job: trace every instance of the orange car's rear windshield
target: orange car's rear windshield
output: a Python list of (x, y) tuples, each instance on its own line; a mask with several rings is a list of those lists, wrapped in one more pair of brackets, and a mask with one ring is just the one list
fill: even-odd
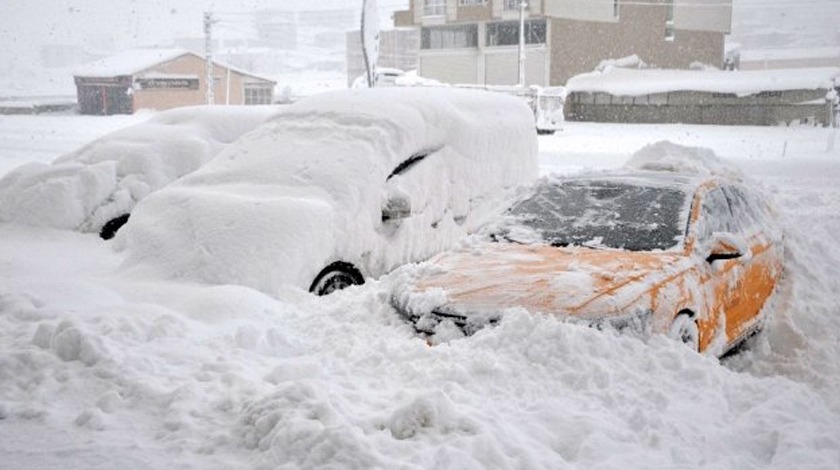
[(509, 233), (526, 231), (537, 237), (539, 241), (556, 246), (575, 246), (603, 247), (636, 251), (668, 250), (679, 246), (684, 238), (687, 216), (689, 193), (679, 185), (645, 185), (635, 181), (609, 180), (549, 180), (537, 185), (534, 192), (514, 205), (510, 210), (509, 225), (518, 226), (516, 231), (508, 229)]

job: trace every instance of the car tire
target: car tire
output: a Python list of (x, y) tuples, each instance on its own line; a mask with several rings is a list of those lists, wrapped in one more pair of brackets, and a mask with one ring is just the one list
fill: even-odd
[(105, 240), (109, 240), (113, 238), (116, 234), (119, 229), (128, 221), (130, 214), (124, 214), (110, 220), (104, 224), (99, 234), (101, 238)]
[(694, 351), (699, 351), (699, 329), (697, 323), (690, 313), (681, 313), (674, 318), (669, 333), (669, 337), (684, 344)]
[(324, 296), (353, 285), (360, 285), (364, 284), (364, 277), (352, 264), (344, 262), (335, 262), (323, 269), (314, 280), (309, 290), (312, 293), (319, 296)]

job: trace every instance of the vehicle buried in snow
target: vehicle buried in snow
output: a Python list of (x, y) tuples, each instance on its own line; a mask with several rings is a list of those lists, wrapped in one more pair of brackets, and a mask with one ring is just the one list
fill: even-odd
[(506, 190), (536, 179), (538, 171), (536, 134), (529, 108), (516, 98), (475, 90), (416, 88), (381, 88), (330, 92), (300, 100), (223, 152), (205, 166), (141, 202), (116, 243), (127, 251), (127, 265), (152, 266), (164, 274), (203, 282), (242, 284), (271, 294), (289, 284), (322, 295), (381, 275), (405, 263), (422, 260), (451, 247), (466, 234), (480, 226), (483, 219), (503, 199)]
[(277, 108), (260, 106), (199, 106), (174, 109), (157, 114), (145, 122), (112, 132), (70, 153), (60, 157), (50, 164), (29, 163), (11, 171), (0, 180), (0, 221), (100, 233), (104, 239), (111, 238), (127, 219), (136, 203), (154, 191), (201, 166), (227, 145), (265, 121), (268, 116), (277, 112)]
[(764, 309), (782, 274), (782, 235), (774, 219), (774, 211), (754, 187), (732, 178), (713, 174), (697, 175), (635, 169), (565, 177), (545, 177), (526, 191), (498, 219), (488, 224), (473, 243), (456, 250), (445, 252), (420, 265), (408, 266), (394, 274), (393, 306), (421, 332), (438, 341), (473, 333), (488, 324), (498, 323), (508, 308), (523, 308), (529, 312), (556, 315), (571, 322), (636, 333), (644, 337), (660, 332), (689, 344), (691, 348), (720, 356), (763, 325)]

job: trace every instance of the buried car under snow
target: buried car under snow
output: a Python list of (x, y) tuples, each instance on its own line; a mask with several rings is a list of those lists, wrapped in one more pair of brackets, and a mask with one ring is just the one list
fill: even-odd
[(0, 221), (100, 233), (103, 238), (110, 238), (126, 219), (137, 202), (152, 192), (201, 166), (228, 144), (265, 121), (269, 115), (277, 112), (277, 108), (256, 106), (200, 106), (175, 109), (159, 113), (145, 122), (112, 132), (70, 153), (60, 157), (51, 164), (29, 163), (11, 171), (0, 180)]
[(422, 332), (433, 335), (470, 334), (488, 323), (496, 323), (507, 308), (525, 308), (528, 312), (554, 314), (568, 320), (601, 328), (628, 329), (646, 336), (655, 333), (667, 334), (689, 344), (694, 349), (720, 355), (762, 326), (762, 310), (774, 290), (782, 272), (781, 234), (775, 224), (772, 209), (751, 187), (731, 178), (633, 170), (627, 172), (544, 178), (511, 206), (504, 216), (485, 230), (487, 239), (454, 251), (444, 253), (418, 266), (410, 266), (398, 274), (392, 302)]
[(537, 178), (537, 143), (530, 109), (517, 98), (473, 90), (407, 88), (383, 88), (330, 92), (299, 101), (193, 173), (144, 200), (138, 206), (117, 242), (128, 250), (127, 265), (151, 266), (165, 275), (204, 282), (241, 284), (272, 294), (285, 284), (322, 294), (381, 275), (406, 262), (422, 260), (454, 245), (463, 235), (473, 230), (508, 189)]

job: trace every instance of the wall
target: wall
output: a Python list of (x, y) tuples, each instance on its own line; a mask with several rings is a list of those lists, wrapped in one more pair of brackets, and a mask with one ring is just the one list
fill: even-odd
[(695, 61), (723, 68), (724, 34), (714, 32), (677, 30), (673, 40), (665, 40), (666, 11), (664, 7), (622, 4), (620, 13), (621, 21), (617, 23), (597, 21), (582, 21), (559, 18), (549, 18), (549, 34), (552, 47), (550, 79), (550, 86), (562, 86), (572, 76), (594, 70), (603, 60), (623, 58), (635, 54), (651, 67), (685, 69)]
[[(731, 31), (732, 0), (674, 0), (674, 21), (677, 29), (692, 31), (706, 31), (724, 33)], [(615, 15), (615, 6), (614, 1), (608, 0), (588, 1), (574, 0), (545, 0), (545, 14), (553, 17), (580, 21), (616, 23), (619, 19)], [(664, 3), (664, 0), (647, 0), (643, 2), (637, 2), (625, 0), (618, 0), (619, 18), (623, 15), (626, 8), (637, 8), (664, 9), (664, 6), (645, 6), (646, 3)]]
[(433, 53), (420, 52), (419, 65), (423, 77), (438, 80), (445, 83), (458, 84), (471, 84), (478, 83), (479, 71), (479, 53), (477, 49), (463, 49), (457, 50), (437, 51)]
[(727, 33), (731, 32), (732, 15), (732, 0), (674, 0), (675, 7), (674, 12), (674, 22), (677, 29), (689, 31), (705, 31), (723, 33)]
[[(518, 19), (518, 11), (504, 11), (503, 6), (504, 0), (488, 0), (485, 5), (460, 6), (458, 0), (446, 0), (445, 15), (441, 18), (423, 18), (424, 0), (409, 0), (408, 10), (394, 12), (394, 27), (401, 27), (415, 26), (423, 24), (442, 24), (452, 22), (466, 22), (485, 21), (503, 19)], [(528, 10), (531, 16), (542, 15), (545, 8), (543, 4), (549, 4), (557, 0), (528, 0)]]
[(545, 14), (552, 17), (591, 22), (610, 22), (615, 23), (617, 20), (614, 15), (614, 10), (613, 1), (608, 0), (590, 1), (589, 2), (577, 0), (546, 0), (545, 5)]
[[(205, 60), (193, 55), (186, 55), (166, 63), (161, 64), (140, 74), (136, 78), (151, 74), (194, 75), (199, 77), (199, 87), (195, 90), (173, 89), (152, 89), (136, 90), (134, 94), (134, 111), (144, 108), (162, 110), (183, 106), (206, 104), (206, 79)], [(219, 104), (225, 104), (227, 100), (226, 92), (227, 88), (227, 73), (228, 69), (217, 64), (213, 68), (213, 74), (216, 79), (214, 103)], [(244, 104), (244, 88), (245, 76), (237, 72), (230, 72), (230, 104)]]
[[(485, 49), (485, 70), (484, 85), (516, 85), (518, 81), (518, 48), (497, 47)], [(546, 61), (547, 51), (545, 47), (527, 47), (526, 52), (525, 69), (527, 85), (534, 85), (545, 86), (547, 82), (547, 65)]]
[(491, 20), (493, 16), (493, 12), (490, 3), (482, 6), (458, 6), (456, 13), (456, 22), (469, 22), (486, 21)]
[(826, 126), (830, 123), (831, 107), (822, 101), (828, 90), (790, 90), (792, 91), (765, 93), (744, 97), (738, 97), (733, 95), (696, 92), (665, 93), (635, 97), (619, 97), (601, 93), (571, 93), (564, 106), (564, 113), (567, 120), (593, 122), (642, 123), (672, 123), (726, 125), (754, 125), (767, 126), (809, 122)]

